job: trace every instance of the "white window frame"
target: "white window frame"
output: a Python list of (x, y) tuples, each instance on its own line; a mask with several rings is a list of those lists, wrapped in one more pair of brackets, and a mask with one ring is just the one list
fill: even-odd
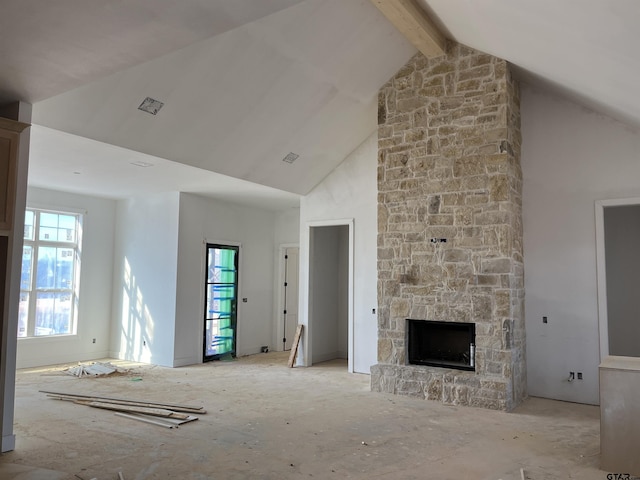
[[(83, 220), (85, 212), (74, 209), (54, 209), (28, 205), (26, 211), (34, 213), (33, 233), (31, 237), (27, 239), (26, 230), (23, 241), (23, 256), (25, 247), (31, 247), (32, 251), (31, 269), (29, 281), (29, 290), (23, 289), (22, 276), (21, 274), (21, 304), (24, 293), (29, 295), (27, 316), (20, 315), (18, 336), (19, 340), (38, 338), (51, 338), (76, 335), (78, 323), (78, 311), (80, 276), (82, 233)], [(42, 247), (63, 248), (73, 250), (72, 281), (68, 288), (37, 289), (38, 249)], [(40, 333), (36, 335), (36, 304), (38, 292), (57, 293), (70, 293), (70, 324), (68, 332), (60, 333)], [(40, 239), (40, 217), (42, 213), (76, 216), (76, 242)], [(20, 336), (23, 323), (26, 335)]]

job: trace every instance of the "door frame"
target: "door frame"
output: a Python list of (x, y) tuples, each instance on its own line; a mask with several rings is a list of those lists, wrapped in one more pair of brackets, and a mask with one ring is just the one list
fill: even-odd
[(348, 373), (354, 373), (354, 347), (355, 343), (354, 332), (354, 218), (307, 222), (305, 227), (306, 239), (306, 251), (304, 256), (301, 248), (299, 258), (301, 266), (305, 261), (307, 269), (304, 279), (300, 276), (299, 303), (299, 312), (305, 316), (299, 315), (300, 320), (305, 326), (303, 333), (304, 348), (302, 350), (302, 357), (303, 365), (312, 366), (312, 340), (313, 330), (309, 298), (310, 294), (309, 290), (312, 267), (311, 260), (311, 237), (312, 228), (321, 227), (348, 226), (348, 250), (349, 254), (348, 265)]
[[(238, 248), (238, 267), (237, 288), (238, 300), (236, 306), (236, 331), (235, 348), (236, 356), (239, 356), (239, 344), (240, 336), (238, 331), (241, 317), (242, 304), (240, 291), (242, 293), (243, 266), (242, 243), (240, 242), (227, 240), (211, 239), (205, 237), (202, 244), (201, 267), (200, 285), (203, 286), (203, 282), (206, 278), (207, 266), (207, 244), (227, 245)], [(206, 334), (203, 316), (204, 311), (201, 309), (199, 316), (200, 327), (199, 334), (200, 363), (204, 363), (204, 339)], [(205, 288), (200, 288), (200, 302), (201, 308), (206, 304), (206, 297)]]
[(640, 197), (631, 197), (618, 199), (596, 200), (595, 205), (596, 252), (597, 295), (599, 336), (600, 352), (600, 362), (609, 355), (608, 317), (607, 308), (607, 295), (605, 241), (604, 210), (607, 207), (640, 205)]
[[(286, 249), (291, 248), (298, 248), (298, 274), (300, 271), (300, 247), (299, 243), (283, 243), (278, 246), (278, 261), (277, 265), (278, 270), (277, 285), (277, 296), (275, 318), (275, 345), (278, 345), (273, 349), (276, 351), (284, 351), (284, 347), (282, 344), (282, 337), (284, 330), (284, 320), (283, 316), (284, 308), (284, 284), (285, 262), (283, 261)], [(299, 274), (298, 276), (298, 309), (299, 311), (300, 299), (300, 285)]]

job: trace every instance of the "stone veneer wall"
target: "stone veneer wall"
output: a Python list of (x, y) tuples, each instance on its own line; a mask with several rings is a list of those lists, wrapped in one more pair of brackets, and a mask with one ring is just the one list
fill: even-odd
[[(418, 53), (382, 88), (379, 95), (378, 162), (378, 364), (372, 367), (372, 390), (410, 395), (451, 404), (510, 410), (526, 397), (524, 299), (522, 245), (519, 90), (505, 61), (451, 42), (445, 55), (430, 60)], [(406, 364), (406, 318), (476, 323), (476, 372), (470, 372)], [(431, 243), (430, 238), (445, 238), (447, 243)]]

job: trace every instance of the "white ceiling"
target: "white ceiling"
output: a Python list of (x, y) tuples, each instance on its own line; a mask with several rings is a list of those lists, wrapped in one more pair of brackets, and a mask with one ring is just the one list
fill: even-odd
[[(176, 51), (117, 72), (34, 104), (32, 120), (35, 124), (269, 187), (301, 195), (307, 193), (333, 170), (352, 151), (376, 130), (377, 91), (416, 51), (367, 0), (306, 0), (295, 5), (192, 44)], [(166, 103), (155, 117), (136, 109), (147, 95)], [(282, 162), (289, 151), (301, 156), (292, 164)], [(47, 151), (47, 162), (56, 162)]]
[(516, 73), (521, 80), (549, 88), (585, 105), (614, 117), (637, 128), (640, 124), (640, 103), (637, 99), (637, 78), (640, 73), (640, 56), (637, 49), (640, 44), (640, 1), (633, 0), (417, 0), (421, 5), (444, 29), (451, 39), (507, 60), (516, 66)]
[(105, 76), (177, 50), (198, 41), (220, 34), (298, 3), (303, 0), (167, 0), (54, 0), (3, 0), (0, 18), (0, 84), (0, 103), (18, 100), (33, 103), (70, 90)]
[(143, 194), (177, 191), (197, 194), (224, 201), (276, 211), (299, 207), (298, 195), (174, 162), (164, 159), (33, 124), (31, 132), (29, 182), (31, 186), (45, 188), (60, 188), (65, 191), (114, 199), (125, 198)]
[[(289, 207), (330, 173), (358, 144), (375, 131), (377, 90), (415, 51), (368, 0), (100, 0), (4, 0), (0, 24), (0, 101), (21, 100), (34, 103), (33, 136), (30, 184), (117, 197), (167, 189), (189, 191), (237, 200), (246, 194), (246, 202), (274, 209)], [(640, 126), (640, 102), (635, 101), (635, 78), (640, 69), (640, 57), (635, 50), (639, 39), (640, 1), (625, 0), (417, 0), (452, 39), (511, 61), (522, 80), (557, 90), (585, 104), (635, 126)], [(136, 110), (147, 95), (166, 103), (156, 117)], [(131, 165), (131, 158), (145, 158), (156, 166), (142, 169)], [(291, 151), (301, 155), (292, 166), (281, 161)]]

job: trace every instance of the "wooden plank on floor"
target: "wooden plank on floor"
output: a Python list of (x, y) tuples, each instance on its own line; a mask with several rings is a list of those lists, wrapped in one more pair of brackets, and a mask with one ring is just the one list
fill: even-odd
[(155, 407), (172, 409), (178, 411), (177, 408), (183, 408), (193, 412), (194, 413), (205, 413), (203, 407), (190, 405), (178, 404), (159, 402), (154, 402), (139, 400), (126, 399), (114, 397), (99, 396), (85, 395), (43, 390), (39, 390), (40, 393), (50, 394), (67, 397), (75, 397), (95, 401), (118, 401), (136, 403), (151, 405)]
[(162, 420), (145, 417), (137, 415), (120, 412), (116, 412), (115, 415), (134, 420), (163, 427), (171, 429), (179, 427), (174, 424), (162, 421)]
[(96, 397), (78, 396), (70, 394), (69, 395), (53, 394), (47, 394), (48, 397), (61, 400), (67, 400), (71, 401), (76, 400), (91, 401), (95, 401), (113, 404), (116, 405), (123, 405), (144, 407), (157, 408), (165, 408), (172, 411), (196, 414), (206, 414), (205, 410), (201, 409), (181, 407), (169, 407), (164, 404), (160, 404), (147, 402), (142, 402), (122, 400), (110, 400), (103, 397)]
[(294, 364), (297, 354), (299, 344), (303, 329), (303, 324), (298, 324), (295, 334), (290, 354), (288, 362), (288, 367), (293, 369)]
[(190, 415), (174, 412), (170, 410), (157, 408), (137, 407), (122, 405), (117, 405), (101, 402), (95, 402), (80, 400), (74, 400), (75, 403), (92, 407), (116, 411), (131, 413), (139, 413), (148, 415), (186, 420)]
[[(162, 421), (177, 426), (197, 420), (198, 420), (198, 416), (188, 416), (188, 418), (187, 419), (165, 418), (161, 418)], [(142, 414), (137, 414), (135, 415), (142, 416), (146, 416)]]

